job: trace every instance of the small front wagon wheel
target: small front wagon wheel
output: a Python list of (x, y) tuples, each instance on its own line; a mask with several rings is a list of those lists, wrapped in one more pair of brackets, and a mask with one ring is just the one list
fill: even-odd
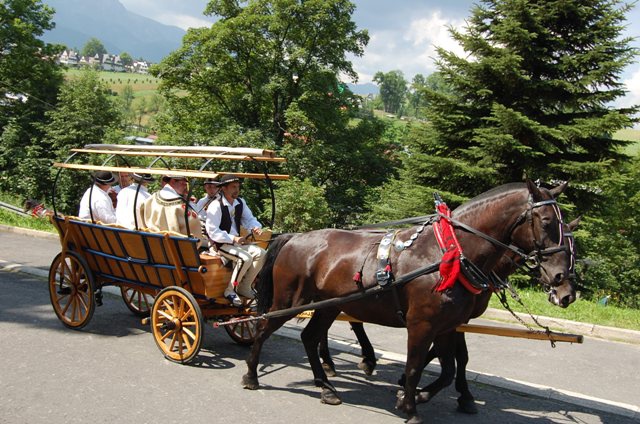
[(123, 301), (131, 312), (135, 315), (142, 318), (149, 316), (155, 298), (150, 294), (144, 292), (137, 288), (122, 286), (120, 288)]
[(231, 321), (237, 321), (239, 322), (228, 325), (225, 325), (224, 327), (230, 337), (239, 345), (248, 346), (252, 345), (255, 339), (257, 328), (257, 321), (254, 320), (250, 321), (243, 321), (242, 318), (232, 318)]
[(167, 287), (160, 292), (153, 303), (151, 315), (151, 320), (153, 335), (157, 345), (168, 360), (179, 363), (189, 363), (198, 353), (202, 344), (203, 334), (203, 322), (201, 309), (190, 292), (180, 287)]
[(95, 309), (95, 297), (93, 276), (84, 259), (74, 252), (68, 251), (64, 254), (60, 253), (54, 258), (49, 271), (49, 290), (51, 303), (57, 316), (66, 327), (77, 329), (84, 327), (91, 319)]

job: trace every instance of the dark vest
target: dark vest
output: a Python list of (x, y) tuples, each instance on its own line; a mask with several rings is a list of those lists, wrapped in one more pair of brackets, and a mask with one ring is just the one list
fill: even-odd
[[(221, 211), (221, 220), (219, 228), (229, 233), (231, 229), (231, 216), (227, 207), (223, 204), (222, 195), (219, 200)], [(240, 230), (241, 220), (243, 209), (243, 201), (239, 198), (239, 204), (235, 206), (235, 214), (234, 219), (238, 233)]]

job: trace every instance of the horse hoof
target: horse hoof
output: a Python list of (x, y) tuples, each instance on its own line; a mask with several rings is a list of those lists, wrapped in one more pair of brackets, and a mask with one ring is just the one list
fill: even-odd
[(321, 403), (331, 405), (339, 405), (343, 402), (341, 400), (336, 393), (336, 392), (328, 388), (324, 388), (322, 389), (321, 398)]
[(431, 392), (421, 392), (416, 395), (416, 402), (417, 404), (429, 402), (432, 397), (430, 393)]
[(457, 410), (460, 412), (467, 414), (477, 414), (478, 410), (476, 405), (474, 401), (474, 399), (460, 399), (459, 397), (458, 402), (458, 406)]
[(358, 365), (358, 368), (364, 371), (364, 372), (367, 376), (371, 376), (372, 375), (375, 368), (376, 364), (366, 360), (362, 360)]
[(423, 420), (417, 415), (413, 415), (405, 422), (408, 424), (422, 424), (423, 422)]
[(400, 389), (401, 390), (398, 390), (396, 395), (397, 399), (397, 401), (395, 407), (396, 410), (404, 410), (405, 405), (404, 401), (405, 397), (405, 393), (404, 390)]
[(257, 379), (256, 377), (252, 377), (247, 374), (245, 374), (242, 378), (242, 384), (245, 389), (253, 390), (257, 390), (259, 388), (259, 384)]
[(322, 363), (322, 367), (327, 377), (333, 377), (337, 376), (337, 374), (334, 367), (326, 363)]

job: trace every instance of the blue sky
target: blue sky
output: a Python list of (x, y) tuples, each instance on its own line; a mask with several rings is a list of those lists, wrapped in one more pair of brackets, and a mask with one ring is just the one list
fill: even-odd
[[(352, 0), (357, 5), (353, 18), (360, 29), (368, 29), (371, 38), (363, 57), (353, 57), (352, 61), (361, 83), (370, 82), (374, 74), (379, 71), (402, 70), (407, 80), (411, 80), (416, 73), (427, 75), (434, 71), (435, 45), (463, 54), (462, 50), (449, 38), (447, 26), (462, 27), (470, 13), (469, 11), (477, 1), (471, 0)], [(202, 14), (208, 0), (119, 0), (128, 10), (164, 23), (184, 28), (209, 25), (215, 20)], [(622, 77), (629, 93), (625, 98), (618, 101), (616, 106), (627, 106), (640, 103), (640, 64), (636, 63), (626, 69)], [(632, 44), (640, 49), (640, 4), (628, 14), (626, 35), (639, 38)]]

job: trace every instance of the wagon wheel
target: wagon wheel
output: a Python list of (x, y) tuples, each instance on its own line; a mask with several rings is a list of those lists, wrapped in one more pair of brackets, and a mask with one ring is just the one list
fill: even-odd
[(167, 287), (158, 294), (152, 307), (151, 320), (153, 335), (156, 343), (167, 359), (180, 363), (186, 363), (192, 360), (199, 352), (203, 337), (203, 322), (202, 313), (192, 294), (180, 287)]
[[(252, 345), (255, 339), (257, 328), (257, 321), (254, 320), (250, 321), (243, 321), (236, 323), (224, 326), (225, 329), (230, 337), (239, 345), (248, 346)], [(242, 317), (238, 317), (236, 318), (231, 318), (230, 322), (231, 321), (242, 320)]]
[(155, 297), (136, 288), (124, 286), (120, 286), (122, 298), (125, 304), (133, 314), (139, 317), (146, 317), (150, 315), (151, 310)]
[(61, 252), (54, 258), (49, 271), (49, 292), (52, 305), (57, 316), (66, 327), (77, 329), (84, 327), (91, 319), (95, 309), (95, 293), (93, 276), (84, 259), (74, 252), (67, 251), (63, 257)]

